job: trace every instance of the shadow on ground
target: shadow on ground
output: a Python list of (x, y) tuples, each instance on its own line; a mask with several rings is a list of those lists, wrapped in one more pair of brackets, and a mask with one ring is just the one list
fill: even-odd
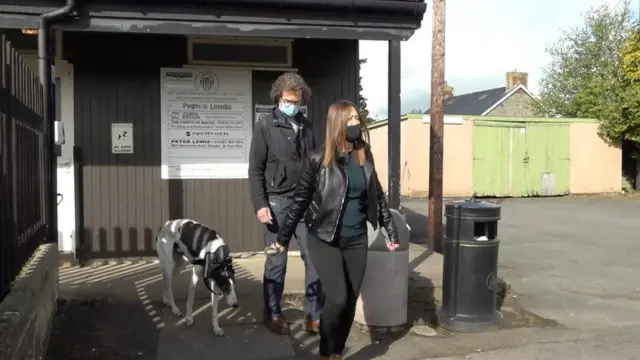
[[(217, 359), (235, 359), (274, 360), (315, 358), (318, 352), (319, 338), (302, 330), (302, 307), (304, 296), (301, 292), (285, 296), (284, 314), (291, 326), (291, 336), (278, 336), (269, 332), (261, 325), (262, 315), (261, 279), (255, 278), (255, 267), (261, 263), (256, 259), (236, 260), (237, 292), (241, 302), (239, 309), (232, 309), (222, 302), (220, 309), (220, 323), (227, 336), (223, 338), (214, 337), (211, 324), (210, 293), (199, 284), (194, 305), (194, 325), (188, 328), (183, 320), (174, 316), (161, 302), (162, 282), (157, 263), (126, 262), (83, 267), (61, 267), (60, 272), (60, 300), (53, 327), (47, 360), (98, 359), (102, 360), (119, 359), (163, 360), (211, 358), (214, 353)], [(411, 260), (408, 299), (408, 325), (391, 333), (354, 326), (349, 339), (345, 358), (353, 360), (398, 358), (398, 349), (436, 343), (419, 338), (427, 336), (444, 341), (452, 334), (437, 327), (435, 311), (441, 297), (440, 280), (430, 277), (433, 270), (426, 271), (421, 267), (434, 254), (414, 244), (416, 254)], [(505, 286), (497, 301), (504, 315), (504, 328), (555, 327), (559, 324), (530, 313), (519, 304), (518, 297)], [(174, 282), (174, 291), (179, 308), (184, 312), (190, 269), (185, 269)], [(472, 335), (456, 334), (456, 345), (460, 339), (486, 341)], [(448, 353), (447, 344), (439, 352)], [(252, 260), (253, 272), (248, 271)]]
[(97, 298), (93, 299), (63, 299), (58, 301), (58, 310), (55, 316), (48, 352), (46, 359), (50, 360), (113, 359), (130, 359), (155, 360), (157, 347), (158, 331), (155, 325), (150, 321), (144, 308), (136, 304), (110, 299)]
[[(509, 285), (503, 279), (499, 279), (496, 306), (503, 315), (503, 322), (498, 328), (487, 331), (483, 334), (469, 334), (453, 333), (438, 326), (436, 310), (440, 305), (442, 291), (439, 278), (435, 277), (436, 281), (425, 275), (425, 270), (419, 266), (426, 262), (434, 254), (425, 248), (421, 251), (414, 245), (413, 250), (421, 252), (413, 257), (409, 265), (410, 273), (407, 310), (407, 325), (392, 332), (385, 332), (374, 327), (355, 325), (351, 332), (345, 358), (351, 360), (361, 360), (379, 358), (388, 359), (402, 355), (406, 346), (416, 347), (415, 343), (421, 343), (430, 353), (434, 352), (443, 356), (453, 354), (467, 354), (469, 347), (478, 346), (480, 342), (484, 348), (487, 334), (502, 330), (525, 328), (560, 328), (558, 322), (540, 317), (521, 306), (518, 296), (511, 291)], [(295, 334), (292, 339), (296, 353), (304, 358), (315, 353), (307, 348), (311, 344), (316, 344), (316, 338), (303, 335), (298, 338)], [(304, 298), (302, 293), (288, 294), (285, 300), (297, 310), (296, 318), (300, 318)], [(460, 348), (449, 342), (448, 338), (455, 339), (455, 344), (462, 340), (465, 345)], [(439, 350), (432, 348), (441, 343)], [(394, 301), (390, 300), (391, 307)]]
[[(243, 267), (242, 260), (237, 260), (236, 267), (237, 292), (241, 302), (239, 309), (232, 309), (222, 300), (220, 307), (219, 323), (225, 332), (225, 337), (214, 337), (211, 322), (210, 293), (199, 283), (194, 306), (194, 325), (186, 326), (183, 319), (175, 316), (161, 302), (162, 282), (158, 264), (146, 262), (130, 262), (98, 264), (85, 267), (71, 266), (60, 268), (60, 295), (46, 360), (98, 359), (103, 360), (120, 359), (167, 360), (187, 358), (210, 358), (213, 353), (220, 359), (286, 359), (295, 355), (289, 338), (272, 334), (261, 325), (262, 315), (261, 279), (257, 279)], [(174, 281), (174, 293), (178, 307), (185, 313), (186, 296), (190, 277), (190, 267), (180, 273)], [(290, 309), (285, 309), (285, 316), (290, 319), (303, 318), (294, 312), (292, 317)]]
[[(437, 321), (435, 315), (436, 303), (436, 287), (431, 279), (413, 270), (428, 259), (433, 254), (425, 249), (409, 263), (410, 272), (409, 285), (407, 319), (407, 326), (403, 326), (392, 329), (355, 324), (351, 331), (344, 357), (350, 360), (366, 360), (378, 358), (387, 358), (391, 352), (392, 346), (397, 342), (407, 337), (415, 326), (426, 326), (432, 328), (437, 328)], [(293, 332), (292, 341), (298, 357), (303, 358), (310, 358), (317, 353), (318, 338), (299, 331), (301, 325), (294, 322), (292, 328)], [(292, 318), (301, 318), (304, 301), (304, 294), (300, 292), (287, 294), (283, 300), (292, 307)], [(389, 306), (396, 306), (391, 300)]]
[[(426, 245), (429, 234), (428, 233), (428, 216), (425, 215), (406, 206), (402, 206), (402, 212), (406, 217), (407, 223), (411, 229), (411, 236), (410, 241), (415, 244)], [(436, 241), (434, 251), (437, 253), (442, 254), (443, 248), (443, 243), (441, 238), (440, 241)], [(443, 229), (446, 227), (443, 221)]]

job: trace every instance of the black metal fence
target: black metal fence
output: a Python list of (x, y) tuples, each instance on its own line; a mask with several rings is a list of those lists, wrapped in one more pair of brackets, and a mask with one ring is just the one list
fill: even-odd
[(38, 247), (45, 239), (46, 232), (45, 217), (45, 163), (46, 159), (44, 151), (42, 88), (38, 77), (28, 66), (3, 34), (0, 45), (0, 85), (0, 238), (0, 302), (11, 289), (11, 284)]

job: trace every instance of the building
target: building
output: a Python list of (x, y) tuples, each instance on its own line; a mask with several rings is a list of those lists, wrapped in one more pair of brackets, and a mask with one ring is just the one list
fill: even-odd
[[(73, 9), (67, 16), (53, 24), (54, 79), (58, 120), (64, 125), (65, 139), (58, 162), (58, 190), (63, 196), (58, 208), (58, 235), (60, 250), (74, 253), (78, 259), (153, 256), (155, 233), (166, 219), (188, 217), (215, 226), (236, 252), (260, 251), (264, 248), (261, 225), (257, 221), (249, 199), (247, 180), (247, 155), (253, 124), (263, 107), (270, 105), (269, 86), (283, 71), (297, 71), (306, 78), (314, 94), (306, 109), (315, 124), (314, 131), (321, 141), (328, 106), (337, 99), (358, 100), (358, 40), (388, 41), (390, 49), (389, 85), (399, 95), (400, 42), (409, 39), (420, 26), (426, 7), (423, 1), (302, 1), (298, 0), (256, 1), (243, 0), (206, 2), (196, 0), (159, 2), (141, 0), (136, 2), (79, 0), (69, 2)], [(42, 0), (0, 5), (0, 24), (17, 32), (28, 28), (16, 36), (15, 46), (35, 64), (37, 29), (40, 16), (61, 6), (60, 1)], [(398, 96), (391, 98), (389, 108), (399, 110), (393, 117), (400, 118), (399, 108), (400, 100)]]
[[(621, 149), (606, 142), (599, 134), (598, 122), (592, 119), (535, 118), (531, 106), (536, 99), (528, 89), (528, 73), (514, 71), (506, 73), (504, 87), (459, 95), (454, 95), (454, 89), (447, 84), (445, 89), (444, 124), (444, 175), (443, 192), (445, 197), (464, 197), (475, 196), (500, 197), (545, 196), (572, 194), (620, 192), (621, 186)], [(423, 114), (409, 114), (404, 116), (401, 123), (401, 152), (400, 193), (407, 197), (427, 197), (429, 184), (430, 110)], [(389, 158), (389, 131), (385, 120), (370, 125), (372, 147), (376, 158)], [(384, 180), (389, 174), (389, 164), (377, 161), (378, 175)], [(383, 185), (386, 189), (389, 185), (383, 180)]]
[[(598, 120), (585, 119), (472, 116), (445, 115), (444, 123), (443, 193), (445, 197), (468, 197), (472, 196), (503, 197), (545, 196), (573, 194), (612, 193), (621, 191), (621, 171), (622, 153), (620, 148), (609, 143), (599, 135)], [(428, 197), (429, 179), (430, 115), (408, 114), (403, 117), (401, 124), (401, 165), (400, 184), (402, 196), (414, 198)], [(370, 125), (372, 151), (377, 159), (388, 159), (388, 128), (386, 120)], [(383, 186), (387, 190), (388, 162), (377, 160), (376, 167)]]
[[(514, 116), (531, 117), (535, 115), (531, 108), (531, 105), (535, 98), (528, 88), (528, 73), (524, 72), (513, 71), (505, 73), (505, 86), (491, 89), (458, 95), (454, 95), (454, 88), (447, 86), (445, 95), (444, 114), (449, 115), (490, 116)], [(425, 114), (430, 114), (430, 110), (426, 110)]]

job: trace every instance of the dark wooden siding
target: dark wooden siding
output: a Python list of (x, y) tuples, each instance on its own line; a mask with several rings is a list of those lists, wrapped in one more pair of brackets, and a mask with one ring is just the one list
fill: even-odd
[[(65, 59), (74, 64), (75, 94), (75, 145), (81, 149), (83, 164), (83, 231), (80, 241), (86, 245), (80, 257), (124, 257), (153, 255), (154, 239), (159, 227), (169, 218), (188, 217), (211, 225), (221, 232), (235, 252), (248, 251), (261, 251), (264, 247), (262, 236), (263, 230), (256, 220), (249, 196), (247, 180), (162, 180), (160, 176), (161, 153), (160, 142), (160, 83), (159, 76), (161, 67), (181, 67), (186, 61), (186, 41), (183, 37), (169, 36), (65, 33)], [(313, 96), (308, 109), (318, 141), (323, 141), (326, 112), (329, 105), (340, 98), (356, 101), (358, 70), (358, 42), (348, 40), (305, 40), (296, 40), (294, 47), (294, 65), (312, 86)], [(111, 153), (110, 125), (114, 122), (134, 123), (134, 155), (115, 155)], [(271, 83), (280, 73), (256, 71), (253, 75), (253, 103), (269, 103), (268, 93)]]

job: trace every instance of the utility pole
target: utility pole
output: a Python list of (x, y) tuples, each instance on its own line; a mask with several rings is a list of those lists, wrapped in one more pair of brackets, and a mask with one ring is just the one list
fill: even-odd
[(444, 118), (444, 102), (445, 96), (444, 92), (445, 76), (445, 18), (446, 0), (433, 0), (432, 52), (431, 91), (430, 134), (429, 179), (428, 206), (428, 242), (429, 250), (436, 251), (436, 244), (441, 242), (443, 237), (442, 227), (443, 187), (443, 140)]

